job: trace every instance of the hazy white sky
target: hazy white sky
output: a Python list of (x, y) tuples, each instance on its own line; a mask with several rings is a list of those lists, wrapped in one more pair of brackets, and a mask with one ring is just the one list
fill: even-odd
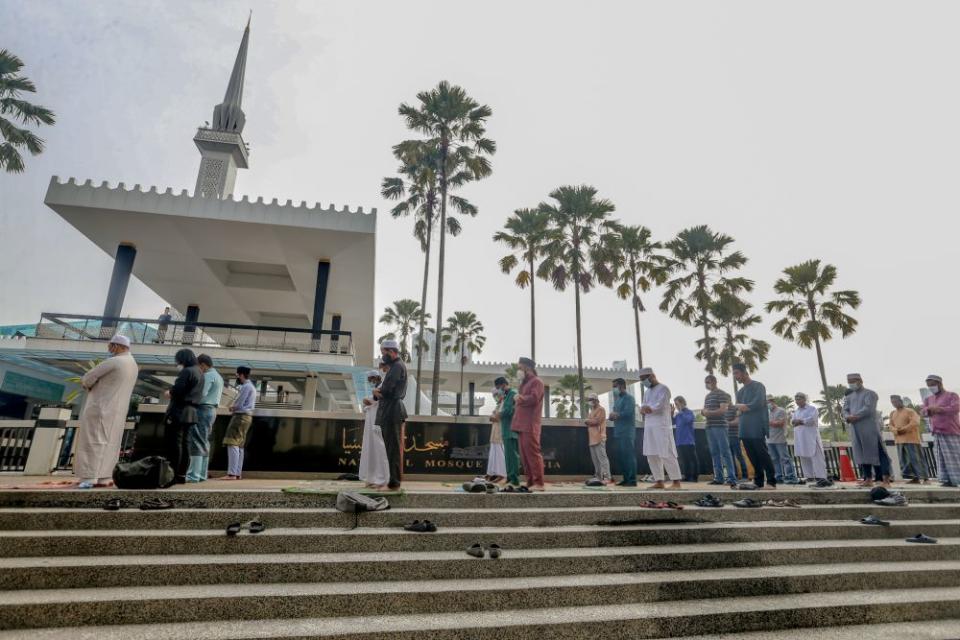
[[(825, 351), (830, 382), (855, 369), (880, 393), (916, 393), (928, 371), (941, 372), (948, 387), (960, 387), (956, 253), (960, 90), (955, 80), (960, 43), (956, 36), (960, 5), (949, 2), (489, 2), (481, 5), (445, 2), (195, 2), (0, 0), (0, 45), (22, 57), (39, 90), (35, 100), (56, 110), (58, 124), (41, 132), (49, 146), (19, 177), (0, 174), (0, 324), (36, 321), (41, 311), (101, 313), (111, 266), (109, 258), (41, 203), (50, 175), (193, 189), (199, 156), (190, 138), (222, 97), (249, 8), (254, 9), (244, 102), (252, 166), (238, 177), (237, 194), (379, 208), (377, 315), (392, 299), (419, 298), (422, 258), (407, 221), (391, 221), (378, 182), (395, 169), (389, 146), (407, 136), (395, 108), (443, 78), (464, 86), (472, 96), (494, 108), (488, 132), (498, 143), (493, 176), (465, 192), (481, 211), (449, 245), (445, 312), (474, 309), (488, 330), (483, 359), (509, 360), (528, 351), (528, 296), (496, 267), (501, 251), (489, 238), (515, 208), (535, 205), (559, 184), (590, 182), (615, 203), (620, 220), (648, 225), (664, 241), (685, 226), (705, 223), (736, 238), (750, 260), (744, 273), (756, 281), (755, 304), (772, 299), (772, 284), (782, 267), (817, 257), (839, 266), (839, 286), (861, 291), (860, 330), (852, 338), (827, 344)], [(699, 406), (703, 366), (693, 359), (696, 332), (653, 310), (644, 315), (645, 354), (664, 382)], [(620, 358), (636, 364), (630, 307), (605, 289), (584, 298), (585, 364), (605, 366)], [(815, 354), (771, 335), (768, 322), (757, 333), (773, 343), (771, 359), (756, 376), (775, 394), (819, 389)], [(573, 296), (539, 287), (539, 360), (552, 363), (574, 362)], [(156, 316), (163, 302), (138, 282), (127, 295), (125, 314)], [(660, 291), (645, 300), (655, 310)]]

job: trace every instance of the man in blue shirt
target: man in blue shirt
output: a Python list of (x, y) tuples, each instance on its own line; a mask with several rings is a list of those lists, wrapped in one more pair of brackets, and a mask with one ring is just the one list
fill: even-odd
[(209, 460), (209, 442), (218, 407), (222, 396), (224, 384), (223, 378), (215, 368), (211, 357), (206, 354), (202, 354), (197, 357), (199, 367), (204, 373), (204, 383), (201, 404), (197, 407), (198, 421), (191, 431), (188, 443), (190, 459), (190, 464), (186, 476), (187, 482), (201, 482), (206, 480)]
[(251, 369), (245, 366), (241, 366), (236, 368), (236, 379), (238, 387), (238, 393), (231, 407), (232, 417), (227, 427), (223, 442), (228, 451), (228, 472), (224, 480), (240, 480), (242, 472), (246, 435), (252, 423), (253, 411), (255, 407), (256, 389), (250, 378)]
[(614, 422), (614, 435), (618, 461), (623, 478), (617, 485), (631, 487), (637, 486), (636, 472), (637, 464), (635, 448), (636, 430), (635, 420), (636, 406), (634, 397), (626, 392), (626, 381), (622, 378), (617, 378), (612, 382), (614, 402), (609, 418)]
[(732, 366), (734, 379), (743, 386), (737, 391), (736, 408), (739, 414), (739, 436), (755, 472), (754, 484), (760, 489), (769, 483), (769, 488), (775, 489), (777, 484), (773, 464), (766, 445), (766, 438), (769, 434), (769, 415), (766, 398), (767, 394), (763, 384), (750, 378), (745, 364), (737, 363)]

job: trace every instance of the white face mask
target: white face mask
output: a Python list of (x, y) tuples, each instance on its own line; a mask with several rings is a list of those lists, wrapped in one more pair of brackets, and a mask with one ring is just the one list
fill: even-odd
[(939, 387), (937, 386), (927, 386), (927, 388), (930, 392), (931, 394), (936, 395), (939, 391)]
[(641, 381), (643, 386), (648, 389), (652, 387), (652, 381), (649, 379), (645, 379)]
[(854, 383), (850, 383), (848, 384), (848, 388), (853, 391), (857, 391), (861, 389), (862, 387), (862, 383), (856, 382)]

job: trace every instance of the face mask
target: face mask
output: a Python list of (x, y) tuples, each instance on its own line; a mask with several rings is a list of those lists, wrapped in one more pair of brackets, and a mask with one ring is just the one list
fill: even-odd
[(243, 382), (242, 383), (241, 379), (237, 378), (235, 381), (237, 387), (242, 386)]
[(614, 398), (619, 397), (620, 393), (620, 391), (617, 387), (612, 390), (612, 394)]
[(181, 364), (177, 364), (176, 367), (178, 371), (179, 371), (183, 370), (184, 366)]
[(939, 387), (937, 386), (927, 386), (927, 388), (930, 392), (931, 394), (935, 395), (940, 392), (939, 391)]
[(862, 383), (849, 383), (848, 386), (849, 390), (853, 391), (857, 391), (861, 389), (862, 387)]
[(641, 381), (641, 382), (644, 387), (648, 389), (652, 387), (652, 383), (650, 379), (645, 379)]

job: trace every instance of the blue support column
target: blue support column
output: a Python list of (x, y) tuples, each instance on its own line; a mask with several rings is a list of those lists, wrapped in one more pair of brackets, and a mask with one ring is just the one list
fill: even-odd
[(319, 351), (322, 334), (325, 305), (330, 268), (330, 262), (321, 260), (318, 264), (315, 295), (312, 324), (312, 351)]
[[(120, 244), (117, 250), (109, 287), (103, 313), (103, 317), (120, 317), (124, 300), (136, 255), (136, 248), (128, 244)], [(111, 337), (116, 326), (116, 321), (104, 321), (101, 326), (101, 338), (107, 338)]]
[(194, 323), (199, 319), (199, 305), (192, 304), (187, 307), (184, 319), (185, 323), (183, 327), (182, 344), (187, 345), (192, 345), (195, 337), (196, 326)]
[(342, 319), (341, 315), (332, 315), (331, 331), (334, 332), (331, 338), (331, 344), (330, 353), (338, 353), (340, 348), (339, 341), (339, 336), (336, 332), (340, 332)]

